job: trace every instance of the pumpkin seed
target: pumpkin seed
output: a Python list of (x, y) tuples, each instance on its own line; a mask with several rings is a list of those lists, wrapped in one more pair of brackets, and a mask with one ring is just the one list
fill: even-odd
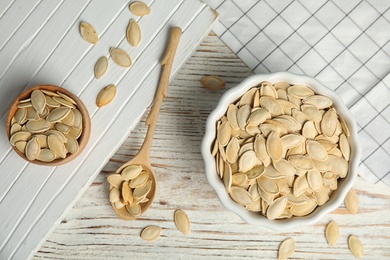
[(72, 98), (65, 94), (59, 91), (56, 91), (57, 94), (62, 98), (74, 105), (78, 105), (77, 104)]
[(316, 107), (312, 105), (310, 105), (304, 104), (306, 105), (302, 105), (301, 108), (302, 112), (306, 115), (309, 120), (316, 122), (320, 122), (322, 119), (322, 115), (319, 109)]
[(126, 206), (119, 200), (119, 201), (114, 202), (114, 204), (115, 208), (120, 209)]
[(348, 127), (345, 121), (342, 117), (339, 117), (340, 122), (342, 127), (342, 129), (346, 136), (348, 137), (350, 136), (350, 132)]
[(314, 201), (308, 201), (307, 203), (299, 205), (295, 205), (291, 206), (290, 210), (293, 215), (298, 217), (303, 216), (305, 216), (311, 213), (317, 206), (316, 202)]
[(262, 165), (257, 165), (250, 170), (246, 172), (245, 173), (248, 178), (248, 180), (254, 180), (263, 175), (265, 171), (265, 167)]
[[(40, 116), (38, 113), (35, 109), (35, 108), (31, 106), (32, 107), (28, 107), (27, 110), (26, 120), (37, 120), (41, 117)], [(43, 114), (44, 113), (46, 108), (45, 106)]]
[(237, 130), (241, 127), (238, 126), (237, 117), (238, 108), (233, 104), (229, 104), (229, 106), (227, 112), (227, 117), (228, 121), (233, 129)]
[(230, 164), (227, 162), (226, 161), (223, 173), (223, 182), (226, 190), (229, 194), (231, 192), (232, 180), (232, 170)]
[(307, 140), (306, 143), (306, 149), (309, 156), (316, 160), (321, 161), (326, 161), (328, 158), (328, 154), (326, 150), (321, 144), (316, 141), (312, 140)]
[(251, 88), (245, 93), (244, 93), (239, 102), (240, 107), (246, 105), (253, 107), (254, 99), (255, 95), (257, 91), (257, 89), (255, 88)]
[(122, 178), (126, 181), (128, 181), (137, 177), (142, 171), (142, 166), (138, 165), (130, 165), (126, 167), (121, 171), (121, 174)]
[(141, 238), (144, 240), (149, 242), (154, 241), (159, 238), (160, 234), (161, 234), (162, 228), (157, 226), (148, 226), (144, 228), (141, 233)]
[(141, 206), (138, 204), (130, 204), (125, 206), (127, 211), (128, 211), (129, 214), (135, 217), (139, 217), (140, 216), (142, 212), (141, 210)]
[(125, 180), (124, 180), (120, 174), (112, 174), (107, 177), (107, 181), (114, 187), (118, 189), (122, 189), (122, 185)]
[(254, 143), (254, 151), (257, 158), (261, 160), (264, 166), (266, 167), (270, 164), (271, 160), (267, 152), (266, 147), (266, 142), (264, 138), (260, 135), (256, 135), (256, 137)]
[(31, 101), (32, 105), (36, 111), (40, 114), (42, 114), (44, 109), (46, 105), (46, 99), (44, 94), (39, 90), (34, 90), (31, 94)]
[(65, 147), (70, 153), (75, 154), (79, 151), (79, 146), (78, 142), (74, 136), (69, 134), (65, 134), (66, 139), (67, 137), (67, 142), (65, 143)]
[(38, 133), (43, 132), (50, 129), (50, 125), (51, 126), (46, 120), (42, 119), (37, 119), (39, 120), (31, 120), (26, 123), (26, 128), (29, 132), (34, 133)]
[(355, 257), (359, 258), (359, 259), (363, 257), (364, 251), (363, 245), (359, 238), (355, 236), (351, 235), (350, 237), (349, 235), (348, 242), (349, 248), (352, 253)]
[(240, 147), (239, 143), (237, 138), (233, 137), (232, 137), (226, 148), (226, 158), (229, 163), (234, 164), (238, 159)]
[(109, 104), (115, 98), (117, 90), (115, 85), (111, 84), (104, 88), (100, 91), (97, 97), (96, 103), (98, 107), (101, 107)]
[(228, 143), (230, 139), (231, 135), (231, 131), (229, 122), (225, 121), (227, 122), (222, 123), (222, 124), (218, 130), (218, 136), (217, 136), (219, 144), (223, 146), (226, 146)]
[(269, 179), (277, 179), (284, 178), (285, 176), (285, 174), (278, 171), (271, 165), (267, 166), (269, 167), (265, 167), (264, 173), (263, 176)]
[(347, 209), (351, 214), (355, 214), (358, 212), (359, 208), (359, 199), (357, 194), (355, 190), (351, 189), (347, 194), (345, 199), (344, 202)]
[(282, 145), (284, 149), (289, 149), (298, 145), (299, 145), (305, 141), (305, 137), (301, 135), (297, 134), (287, 134), (280, 138)]
[(305, 193), (309, 187), (308, 180), (307, 182), (306, 175), (301, 175), (303, 176), (298, 176), (295, 180), (293, 186), (293, 193), (295, 197), (298, 197)]
[(267, 118), (270, 118), (270, 114), (268, 110), (261, 108), (259, 108), (251, 113), (248, 119), (247, 123), (248, 125), (252, 125), (257, 126), (264, 122)]
[(150, 192), (152, 185), (152, 180), (148, 180), (144, 185), (139, 187), (135, 188), (133, 192), (133, 196), (135, 199), (139, 199), (148, 196), (146, 195)]
[(281, 159), (283, 154), (283, 148), (281, 140), (276, 132), (271, 132), (268, 137), (266, 141), (266, 146), (267, 152), (268, 154), (271, 159), (276, 161)]
[(283, 159), (282, 159), (278, 161), (274, 161), (273, 164), (274, 168), (279, 172), (285, 175), (290, 175), (294, 176), (296, 173), (296, 169), (287, 161)]
[(16, 123), (12, 125), (10, 131), (10, 135), (12, 135), (17, 132), (22, 130), (22, 126), (20, 124)]
[(108, 67), (108, 61), (107, 57), (103, 56), (99, 58), (95, 65), (94, 70), (95, 77), (96, 79), (100, 79), (106, 72)]
[(19, 141), (15, 143), (15, 146), (20, 152), (25, 153), (25, 148), (27, 144), (27, 142), (25, 141)]
[(65, 99), (66, 98), (58, 97), (52, 97), (53, 100), (66, 107), (74, 109), (75, 107), (75, 105), (71, 102)]
[(294, 155), (288, 157), (288, 160), (294, 167), (305, 170), (309, 170), (313, 169), (314, 165), (313, 160), (309, 157), (305, 155)]
[(220, 90), (224, 88), (225, 88), (225, 83), (220, 77), (216, 76), (204, 76), (200, 81), (203, 87), (204, 87), (207, 89), (214, 91)]
[(48, 115), (45, 120), (49, 123), (54, 123), (58, 122), (62, 120), (68, 115), (71, 110), (70, 108), (66, 107), (60, 107), (53, 109)]
[(244, 105), (240, 107), (237, 112), (237, 116), (238, 126), (241, 128), (239, 129), (245, 130), (245, 128), (247, 124), (248, 119), (251, 113), (251, 106), (249, 105)]
[(335, 133), (337, 125), (337, 115), (334, 108), (332, 108), (325, 112), (325, 113), (321, 122), (321, 129), (324, 136), (328, 137), (332, 137)]
[(268, 208), (267, 213), (267, 218), (271, 220), (278, 218), (283, 212), (285, 210), (287, 202), (287, 199), (284, 197), (280, 197), (274, 201)]
[(251, 150), (249, 151), (244, 152), (239, 159), (239, 171), (242, 172), (246, 172), (253, 168), (254, 164), (255, 166), (256, 159), (255, 161), (256, 157), (255, 152)]
[(280, 244), (278, 252), (278, 258), (279, 260), (283, 260), (288, 258), (293, 255), (294, 252), (296, 247), (294, 239), (290, 238), (289, 238), (285, 240)]
[(121, 49), (117, 48), (110, 48), (110, 54), (114, 62), (118, 65), (124, 67), (130, 67), (132, 64), (131, 58), (127, 52)]
[(283, 114), (284, 112), (283, 108), (274, 98), (265, 96), (260, 98), (260, 104), (264, 109), (268, 110), (272, 117), (273, 116), (277, 116)]
[[(54, 100), (51, 96), (45, 95), (46, 103), (47, 106), (50, 107), (60, 107), (61, 104)], [(57, 95), (58, 97), (60, 96), (58, 95)]]
[(313, 170), (308, 171), (307, 176), (307, 181), (310, 188), (314, 191), (319, 191), (323, 186), (323, 181), (321, 173), (315, 168), (311, 169)]
[(182, 232), (183, 234), (188, 235), (190, 234), (190, 221), (186, 213), (182, 210), (179, 209), (175, 211), (174, 216), (174, 221), (176, 226), (178, 230)]
[(120, 192), (121, 194), (120, 190), (114, 187), (110, 190), (109, 196), (110, 200), (110, 202), (114, 203), (115, 202), (120, 201)]
[(131, 19), (127, 28), (127, 30), (126, 34), (127, 40), (131, 46), (137, 46), (141, 40), (141, 30), (137, 22), (133, 19)]
[(27, 109), (25, 108), (19, 108), (15, 113), (14, 117), (15, 117), (16, 122), (21, 125), (24, 124), (25, 121), (27, 116)]
[(52, 150), (45, 148), (43, 149), (41, 149), (39, 154), (37, 158), (36, 159), (43, 162), (50, 162), (56, 159), (56, 155)]
[(243, 206), (249, 205), (252, 203), (252, 199), (250, 194), (247, 191), (247, 190), (239, 186), (231, 186), (230, 193), (230, 195), (233, 200), (241, 205), (245, 205)]
[(347, 175), (348, 171), (348, 163), (345, 159), (332, 155), (328, 155), (328, 159), (325, 161), (330, 165), (331, 169), (331, 170), (335, 175), (340, 177), (343, 178)]
[(302, 131), (302, 135), (307, 139), (314, 139), (318, 134), (317, 129), (316, 131), (315, 125), (313, 121), (307, 121), (303, 126)]
[(138, 176), (133, 179), (131, 179), (129, 186), (132, 188), (137, 188), (142, 186), (146, 184), (149, 178), (149, 173), (145, 171), (142, 171)]
[(339, 228), (336, 222), (333, 221), (329, 222), (329, 223), (326, 228), (326, 238), (329, 245), (329, 246), (333, 247), (336, 243), (338, 239), (340, 234), (339, 233)]
[(90, 24), (85, 22), (81, 22), (80, 25), (80, 33), (84, 40), (91, 44), (95, 44), (98, 42), (98, 38), (99, 38), (95, 28)]
[(21, 141), (25, 141), (27, 142), (31, 136), (31, 133), (26, 131), (21, 131), (14, 133), (10, 138), (10, 144), (13, 146), (15, 146), (15, 143)]
[(303, 99), (314, 95), (314, 91), (308, 87), (303, 85), (296, 85), (289, 87), (287, 90), (288, 93), (300, 99)]
[(150, 9), (145, 3), (138, 1), (131, 3), (129, 7), (130, 11), (135, 15), (140, 16), (144, 16), (150, 14), (151, 10)]
[(65, 158), (67, 153), (67, 151), (64, 145), (64, 144), (57, 135), (52, 134), (50, 135), (49, 135), (47, 140), (49, 149), (53, 151), (54, 153), (58, 155), (62, 158)]
[(345, 134), (341, 134), (339, 138), (339, 143), (340, 149), (344, 158), (348, 161), (349, 161), (350, 157), (350, 146), (347, 138)]
[(40, 146), (36, 138), (34, 137), (27, 142), (25, 149), (25, 154), (28, 160), (32, 161), (36, 159), (38, 156), (40, 152)]
[(304, 98), (302, 102), (305, 104), (309, 104), (314, 106), (318, 108), (319, 109), (325, 109), (331, 107), (332, 105), (333, 104), (331, 99), (325, 96), (321, 95), (313, 95), (306, 98)]

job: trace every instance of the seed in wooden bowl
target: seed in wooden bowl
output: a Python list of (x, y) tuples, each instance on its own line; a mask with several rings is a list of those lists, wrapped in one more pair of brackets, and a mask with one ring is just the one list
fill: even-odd
[[(37, 88), (33, 90), (28, 98), (19, 101), (14, 116), (14, 120), (11, 120), (9, 133), (10, 135), (10, 144), (23, 154), (31, 162), (37, 161), (45, 163), (50, 163), (58, 159), (64, 159), (73, 154), (78, 153), (80, 149), (79, 142), (79, 138), (83, 131), (83, 120), (82, 115), (77, 107), (77, 103), (70, 97), (60, 91), (55, 92), (50, 90)], [(20, 104), (29, 104), (28, 108)]]
[(200, 81), (203, 87), (210, 90), (219, 90), (224, 88), (225, 87), (225, 83), (220, 77), (216, 76), (204, 76)]
[[(234, 201), (250, 211), (259, 212), (268, 218), (274, 220), (296, 216), (305, 216), (326, 203), (337, 188), (338, 181), (346, 177), (348, 173), (348, 163), (350, 155), (349, 134), (348, 128), (333, 106), (333, 102), (328, 97), (317, 94), (308, 86), (263, 82), (261, 84), (250, 89), (237, 100), (229, 105), (225, 114), (217, 123), (216, 137), (212, 152), (216, 159), (217, 171), (225, 186), (226, 190)], [(261, 212), (256, 205), (259, 198), (261, 206)], [(355, 205), (356, 199), (351, 199), (350, 205)]]

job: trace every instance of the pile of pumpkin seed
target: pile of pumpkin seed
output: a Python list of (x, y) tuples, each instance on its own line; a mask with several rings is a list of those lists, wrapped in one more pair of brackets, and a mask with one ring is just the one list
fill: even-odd
[(239, 100), (229, 105), (226, 113), (217, 123), (217, 131), (212, 153), (216, 161), (216, 169), (225, 186), (227, 191), (233, 200), (250, 211), (259, 212), (269, 219), (280, 219), (308, 215), (318, 206), (324, 205), (337, 187), (339, 179), (345, 178), (348, 172), (348, 162), (350, 158), (350, 145), (348, 139), (350, 133), (345, 122), (337, 113), (330, 98), (315, 93), (310, 87), (303, 85), (291, 85), (285, 82), (278, 82), (274, 84), (267, 82), (262, 83), (248, 90)]
[(36, 160), (44, 162), (50, 162), (56, 159), (65, 158), (70, 154), (76, 154), (79, 150), (78, 138), (82, 135), (82, 116), (75, 101), (68, 96), (58, 91), (40, 90), (37, 89), (32, 92), (29, 98), (19, 101), (18, 107), (13, 118), (11, 119), (10, 138), (10, 143), (26, 156), (28, 160), (32, 161)]
[(125, 207), (127, 211), (131, 216), (138, 217), (141, 215), (141, 204), (145, 203), (149, 201), (148, 195), (151, 190), (152, 185), (152, 181), (150, 177), (150, 173), (143, 170), (142, 166), (138, 165), (129, 165), (122, 170), (120, 174), (118, 173), (110, 175), (107, 179), (110, 184), (110, 194), (109, 192), (110, 201), (114, 204), (115, 208), (120, 209)]
[[(126, 38), (129, 44), (134, 47), (138, 45), (142, 38), (142, 34), (140, 26), (134, 19), (130, 19), (129, 23), (126, 30)], [(116, 64), (127, 69), (132, 66), (132, 60), (129, 54), (125, 51), (119, 48), (110, 48), (109, 52), (112, 59)], [(94, 45), (98, 43), (99, 39), (99, 36), (96, 30), (92, 24), (85, 22), (80, 22), (80, 33), (83, 39), (87, 42)], [(116, 85), (111, 84), (101, 90), (96, 100), (96, 106), (101, 107), (107, 105), (116, 97)], [(145, 3), (138, 1), (130, 3), (129, 8), (130, 12), (137, 16), (144, 16), (150, 14), (151, 10)], [(99, 79), (104, 76), (108, 68), (109, 63), (107, 56), (102, 56), (97, 61), (94, 67), (95, 78)]]

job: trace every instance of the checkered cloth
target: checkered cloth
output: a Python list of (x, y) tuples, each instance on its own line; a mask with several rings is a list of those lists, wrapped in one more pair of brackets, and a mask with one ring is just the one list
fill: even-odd
[(365, 1), (347, 0), (335, 0), (331, 1), (319, 0), (284, 0), (280, 1), (266, 0), (203, 0), (220, 13), (220, 18), (213, 28), (214, 32), (256, 73), (264, 73), (280, 71), (289, 71), (314, 77), (339, 94), (357, 120), (359, 135), (363, 151), (359, 174), (368, 181), (375, 183), (382, 182), (390, 186), (390, 41), (390, 0)]

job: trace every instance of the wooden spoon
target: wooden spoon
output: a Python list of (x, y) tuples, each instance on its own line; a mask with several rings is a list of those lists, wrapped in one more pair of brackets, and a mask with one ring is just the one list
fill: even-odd
[[(151, 110), (146, 121), (148, 128), (144, 141), (140, 149), (133, 159), (121, 166), (116, 172), (116, 174), (120, 174), (123, 169), (131, 165), (137, 165), (141, 166), (143, 170), (149, 173), (149, 178), (152, 182), (152, 187), (146, 197), (148, 201), (144, 203), (140, 203), (141, 209), (141, 215), (150, 207), (154, 199), (156, 191), (156, 179), (154, 171), (152, 169), (150, 162), (150, 151), (158, 116), (163, 100), (167, 93), (168, 84), (174, 59), (176, 51), (182, 32), (182, 30), (178, 27), (174, 27), (171, 31), (170, 40), (163, 59), (161, 62), (163, 68), (158, 87)], [(139, 217), (130, 214), (124, 206), (118, 210), (113, 202), (112, 205), (119, 218), (126, 220), (133, 220)]]

